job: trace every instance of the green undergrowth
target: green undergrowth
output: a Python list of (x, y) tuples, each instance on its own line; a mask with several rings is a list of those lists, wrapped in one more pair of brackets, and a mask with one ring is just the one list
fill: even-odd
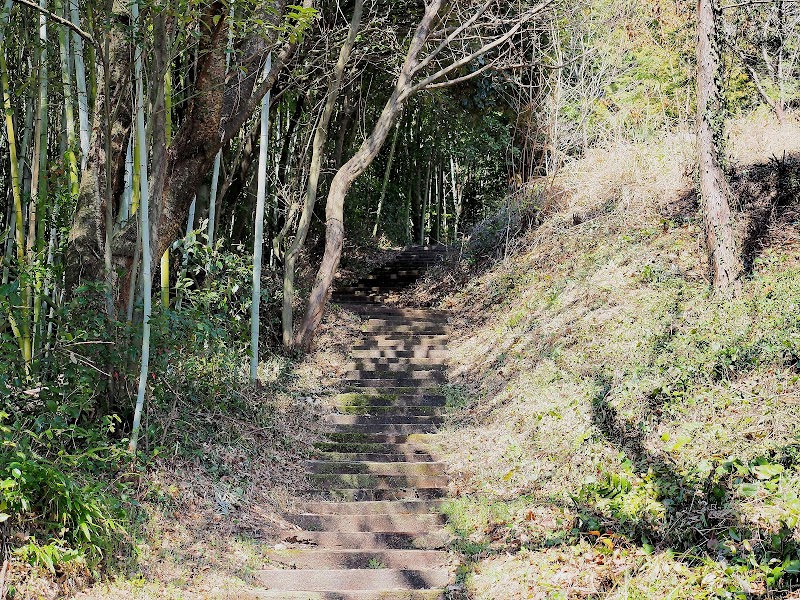
[[(83, 286), (56, 313), (58, 325), (50, 347), (38, 357), (31, 374), (25, 376), (13, 338), (0, 336), (0, 542), (9, 545), (11, 564), (5, 586), (10, 598), (65, 596), (90, 583), (110, 577), (134, 583), (154, 563), (170, 566), (147, 580), (163, 587), (186, 576), (179, 571), (196, 560), (197, 547), (222, 543), (214, 538), (220, 529), (236, 532), (261, 527), (257, 519), (267, 520), (278, 490), (297, 483), (294, 466), (312, 445), (302, 437), (312, 416), (296, 400), (300, 392), (294, 388), (293, 364), (287, 359), (267, 354), (261, 367), (262, 386), (255, 390), (248, 378), (249, 267), (245, 258), (236, 254), (198, 249), (197, 268), (203, 270), (211, 259), (215, 265), (204, 286), (196, 287), (188, 280), (182, 288), (181, 307), (155, 308), (152, 320), (150, 375), (137, 455), (128, 452), (131, 416), (138, 384), (141, 327), (105, 319), (102, 286)], [(239, 542), (222, 554), (232, 561), (249, 550)], [(212, 560), (216, 572), (232, 568)]]
[[(718, 299), (709, 293), (698, 245), (700, 226), (694, 209), (677, 216), (675, 206), (691, 184), (680, 175), (672, 153), (663, 145), (629, 148), (614, 160), (591, 157), (561, 180), (560, 208), (509, 248), (508, 255), (441, 303), (459, 312), (466, 332), (453, 346), (455, 383), (443, 445), (459, 494), (446, 510), (456, 535), (455, 548), (464, 555), (462, 579), (475, 598), (501, 598), (494, 591), (501, 582), (524, 591), (519, 597), (712, 598), (778, 597), (800, 585), (800, 433), (800, 267), (796, 248), (764, 244), (737, 300)], [(530, 590), (551, 590), (539, 597)]]

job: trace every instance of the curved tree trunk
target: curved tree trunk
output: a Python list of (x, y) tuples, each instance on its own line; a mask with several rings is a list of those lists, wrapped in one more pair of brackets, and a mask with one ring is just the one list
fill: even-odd
[(429, 36), (431, 27), (441, 7), (442, 0), (435, 0), (426, 6), (425, 13), (416, 30), (394, 89), (371, 133), (353, 157), (338, 170), (331, 184), (326, 204), (326, 243), (323, 257), (302, 323), (295, 339), (295, 344), (308, 352), (312, 346), (315, 333), (322, 319), (339, 263), (344, 240), (344, 200), (353, 183), (369, 167), (380, 151), (403, 108), (405, 101), (413, 91), (413, 77), (418, 65), (418, 58)]
[(345, 69), (355, 42), (360, 25), (363, 11), (363, 0), (356, 0), (348, 36), (340, 51), (339, 57), (334, 70), (334, 76), (329, 85), (323, 113), (315, 133), (310, 170), (303, 211), (296, 235), (285, 256), (283, 292), (282, 325), (283, 345), (290, 350), (293, 343), (293, 311), (295, 266), (297, 257), (304, 244), (312, 219), (322, 167), (322, 161), (330, 122), (338, 97)]

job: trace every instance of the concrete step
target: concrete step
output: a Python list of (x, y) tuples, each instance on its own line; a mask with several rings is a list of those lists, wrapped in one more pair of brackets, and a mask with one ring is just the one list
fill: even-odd
[(319, 460), (342, 461), (362, 461), (387, 463), (392, 462), (404, 462), (425, 463), (436, 462), (435, 457), (426, 453), (394, 454), (375, 452), (356, 452), (352, 453), (340, 452), (314, 452), (313, 456)]
[(442, 416), (425, 415), (395, 414), (384, 412), (383, 413), (366, 415), (341, 414), (335, 413), (326, 415), (325, 422), (329, 424), (336, 425), (397, 425), (401, 424), (410, 425), (414, 424), (427, 425), (440, 425), (443, 421)]
[(417, 391), (426, 390), (435, 390), (441, 387), (443, 382), (424, 380), (416, 380), (403, 377), (395, 377), (393, 378), (371, 379), (345, 378), (344, 381), (347, 385), (357, 388), (371, 388), (384, 389), (388, 387), (394, 387), (411, 388)]
[(350, 351), (351, 358), (358, 359), (374, 359), (397, 358), (415, 358), (419, 359), (430, 358), (437, 358), (445, 360), (449, 358), (449, 351), (445, 348), (437, 348), (423, 347), (407, 349), (400, 349), (388, 347), (374, 347), (367, 345), (363, 345), (360, 347), (355, 347)]
[(436, 343), (447, 342), (448, 338), (447, 334), (441, 333), (436, 333), (428, 335), (419, 333), (407, 332), (390, 333), (385, 334), (377, 333), (367, 336), (367, 340), (374, 342), (406, 342), (412, 340), (418, 343)]
[(447, 371), (448, 360), (444, 358), (434, 358), (426, 357), (422, 358), (406, 357), (382, 357), (384, 358), (360, 359), (355, 359), (344, 365), (344, 369), (349, 370), (359, 369), (372, 370), (378, 370), (383, 369), (393, 371), (401, 371), (408, 368), (416, 368)]
[[(328, 442), (318, 442), (314, 444), (315, 449), (320, 452), (353, 453), (363, 453), (390, 454), (398, 457), (400, 461), (405, 460), (409, 462), (419, 462), (424, 459), (426, 460), (434, 456), (427, 446), (418, 444), (390, 443), (354, 441), (339, 442), (335, 441)], [(416, 459), (411, 457), (419, 457)]]
[(430, 589), (426, 590), (398, 590), (326, 592), (310, 591), (289, 591), (249, 590), (241, 596), (236, 596), (240, 600), (445, 600), (445, 591), (441, 589)]
[(447, 379), (446, 373), (441, 370), (437, 370), (416, 368), (407, 368), (403, 370), (398, 369), (394, 370), (351, 370), (345, 373), (345, 378), (349, 380), (360, 379), (406, 379), (418, 381), (430, 381), (445, 382)]
[(370, 422), (371, 423), (348, 424), (344, 425), (330, 424), (327, 427), (327, 431), (332, 433), (359, 434), (399, 435), (410, 434), (430, 434), (438, 432), (438, 424), (434, 422), (412, 423), (392, 423)]
[(411, 352), (412, 354), (399, 356), (405, 356), (424, 357), (428, 356), (441, 357), (447, 357), (447, 354), (429, 354), (432, 352), (447, 352), (447, 342), (443, 340), (442, 341), (420, 340), (409, 339), (405, 340), (394, 339), (390, 340), (376, 340), (371, 339), (363, 341), (352, 348), (354, 352), (350, 355), (354, 358), (360, 358), (358, 351), (384, 352), (377, 357), (387, 357), (398, 356), (389, 352)]
[(448, 324), (429, 324), (421, 325), (400, 321), (396, 323), (380, 324), (361, 324), (361, 332), (365, 334), (387, 336), (434, 336), (450, 335), (453, 330)]
[(389, 462), (359, 461), (339, 461), (309, 460), (304, 462), (309, 473), (324, 474), (361, 474), (403, 476), (409, 475), (420, 476), (442, 476), (445, 471), (446, 463), (436, 462)]
[(420, 392), (414, 388), (393, 388), (393, 392), (381, 393), (380, 391), (359, 389), (356, 391), (339, 394), (330, 398), (329, 405), (334, 406), (357, 408), (366, 407), (406, 407), (423, 406), (440, 407), (445, 405), (446, 397), (442, 394)]
[(444, 548), (447, 544), (450, 536), (444, 529), (426, 532), (337, 532), (315, 531), (300, 531), (294, 530), (281, 532), (280, 539), (287, 543), (309, 545), (327, 549), (375, 550), (392, 549), (409, 549), (438, 550)]
[(342, 288), (336, 291), (340, 295), (348, 295), (352, 296), (367, 295), (374, 293), (398, 292), (403, 291), (408, 288), (408, 284), (404, 282), (399, 282), (374, 283), (357, 284), (357, 285)]
[(452, 577), (448, 569), (405, 570), (385, 569), (304, 570), (295, 569), (258, 570), (254, 575), (257, 583), (272, 590), (292, 591), (296, 590), (330, 592), (355, 591), (373, 591), (406, 589), (410, 590), (440, 588), (446, 586)]
[(292, 507), (299, 512), (322, 514), (422, 514), (439, 512), (443, 504), (442, 500), (402, 500), (398, 501), (372, 501), (348, 502), (306, 501), (297, 503)]
[(286, 515), (287, 520), (307, 531), (345, 532), (380, 532), (384, 533), (399, 532), (409, 532), (424, 533), (444, 525), (445, 521), (443, 515), (434, 514), (410, 515), (406, 514), (388, 515), (372, 514), (334, 515), (298, 514)]
[(372, 305), (362, 307), (357, 305), (352, 307), (367, 318), (386, 319), (424, 320), (428, 319), (433, 320), (442, 319), (446, 319), (452, 316), (451, 311), (429, 308), (408, 308), (383, 305), (374, 306)]
[(268, 559), (274, 564), (283, 568), (302, 569), (366, 569), (370, 568), (391, 569), (436, 569), (449, 567), (452, 561), (449, 552), (434, 550), (360, 550), (290, 549), (292, 550), (273, 551), (268, 554)]
[(367, 416), (394, 415), (398, 416), (441, 417), (444, 412), (441, 408), (434, 406), (396, 406), (391, 404), (383, 405), (341, 405), (329, 404), (332, 410), (341, 415), (348, 415), (352, 416), (356, 415)]
[[(442, 394), (437, 392), (436, 389), (422, 388), (418, 385), (408, 386), (386, 386), (379, 389), (353, 386), (351, 381), (351, 388), (344, 391), (346, 393), (373, 394), (379, 392), (384, 395), (396, 397), (398, 402), (403, 399), (414, 398), (421, 400), (425, 400), (435, 398), (447, 398)], [(420, 402), (420, 404), (427, 404), (427, 402)]]
[(332, 500), (346, 502), (383, 501), (428, 500), (445, 498), (448, 494), (447, 488), (436, 486), (438, 487), (414, 487), (398, 489), (364, 489), (360, 488), (340, 489), (327, 489), (322, 492), (318, 489), (308, 491), (327, 500)]
[(444, 419), (440, 416), (426, 415), (395, 414), (387, 412), (383, 412), (380, 414), (360, 415), (346, 414), (339, 414), (335, 413), (326, 415), (325, 420), (326, 423), (337, 425), (368, 425), (373, 424), (378, 425), (415, 424), (438, 425), (442, 423)]
[(444, 476), (416, 475), (391, 475), (369, 474), (309, 474), (310, 484), (320, 490), (351, 489), (359, 488), (366, 490), (384, 490), (414, 488), (446, 488), (449, 482), (448, 478)]

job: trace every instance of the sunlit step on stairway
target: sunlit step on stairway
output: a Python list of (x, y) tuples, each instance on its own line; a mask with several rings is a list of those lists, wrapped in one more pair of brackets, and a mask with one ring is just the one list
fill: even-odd
[(329, 592), (311, 591), (279, 591), (262, 590), (250, 591), (242, 600), (445, 600), (445, 591), (441, 589), (401, 590), (389, 589), (391, 590), (345, 591)]
[(445, 472), (446, 464), (439, 462), (378, 462), (356, 461), (341, 461), (309, 460), (304, 463), (310, 473), (321, 474), (359, 474), (392, 475), (398, 476), (405, 475), (421, 475), (440, 476)]
[(338, 515), (298, 514), (289, 514), (286, 519), (307, 531), (346, 532), (381, 532), (385, 533), (400, 532), (420, 532), (425, 533), (444, 525), (444, 517), (440, 514), (426, 514), (418, 515), (398, 514), (394, 515), (386, 514), (360, 514)]
[(345, 502), (341, 501), (304, 501), (296, 503), (293, 507), (297, 512), (324, 514), (422, 514), (441, 511), (444, 504), (444, 500), (416, 500), (374, 501)]
[(255, 573), (257, 583), (273, 590), (294, 590), (301, 589), (311, 591), (355, 591), (405, 589), (412, 590), (434, 588), (441, 588), (447, 585), (451, 578), (450, 570), (445, 569), (406, 570), (380, 569), (306, 570), (287, 569), (283, 570), (261, 570)]
[(313, 547), (320, 547), (328, 549), (347, 549), (370, 550), (404, 549), (440, 550), (446, 547), (450, 539), (450, 535), (445, 529), (433, 529), (426, 531), (355, 532), (289, 530), (280, 532), (280, 538), (286, 543), (295, 545), (295, 549), (303, 544)]
[(386, 412), (377, 412), (374, 414), (346, 414), (332, 413), (328, 415), (324, 419), (326, 423), (339, 426), (352, 425), (388, 425), (403, 424), (438, 425), (443, 422), (443, 417), (429, 414), (419, 415), (414, 415), (407, 412), (392, 413)]
[(346, 502), (380, 501), (415, 500), (428, 500), (445, 498), (448, 494), (447, 488), (442, 486), (428, 487), (413, 486), (406, 488), (376, 489), (352, 488), (328, 488), (324, 490), (317, 489), (305, 491), (310, 495), (317, 494), (326, 500), (332, 500)]
[(452, 564), (452, 558), (448, 552), (436, 550), (400, 549), (379, 550), (331, 549), (290, 549), (271, 551), (267, 556), (272, 564), (283, 568), (304, 569), (358, 569), (377, 568), (400, 569), (431, 569), (446, 568)]
[(386, 435), (408, 435), (418, 433), (436, 433), (439, 429), (438, 424), (430, 421), (426, 423), (383, 423), (377, 422), (363, 423), (359, 423), (355, 425), (345, 425), (327, 424), (327, 430), (331, 433), (342, 433)]
[(320, 490), (351, 489), (357, 488), (374, 490), (383, 489), (389, 490), (394, 489), (421, 488), (446, 488), (449, 482), (447, 477), (431, 475), (388, 475), (359, 473), (355, 474), (339, 473), (332, 474), (322, 473), (313, 473), (308, 476), (311, 484)]
[(425, 463), (436, 462), (436, 458), (428, 453), (414, 453), (402, 454), (398, 453), (362, 452), (324, 452), (318, 451), (311, 454), (320, 460), (337, 461), (348, 461), (389, 462), (420, 462)]

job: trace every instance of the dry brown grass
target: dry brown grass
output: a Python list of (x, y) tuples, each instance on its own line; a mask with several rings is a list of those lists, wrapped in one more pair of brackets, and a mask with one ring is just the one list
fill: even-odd
[[(693, 486), (696, 470), (734, 456), (744, 462), (793, 444), (800, 411), (800, 386), (793, 367), (778, 363), (729, 372), (715, 381), (696, 372), (687, 391), (669, 398), (669, 389), (704, 356), (704, 342), (747, 346), (751, 335), (769, 335), (772, 327), (751, 311), (774, 310), (778, 329), (781, 315), (791, 320), (792, 299), (783, 295), (772, 304), (764, 289), (775, 284), (785, 295), (791, 287), (780, 287), (784, 265), (796, 258), (791, 245), (765, 246), (742, 304), (727, 306), (709, 297), (695, 205), (686, 199), (693, 187), (693, 148), (691, 135), (674, 134), (645, 145), (627, 145), (591, 152), (553, 181), (558, 200), (540, 226), (516, 241), (511, 253), (449, 295), (432, 294), (456, 318), (451, 383), (468, 404), (454, 415), (441, 441), (467, 514), (488, 503), (516, 502), (519, 497), (536, 506), (570, 507), (585, 520), (588, 508), (595, 512), (601, 532), (658, 531), (662, 538), (650, 542), (662, 551), (679, 540), (695, 521), (711, 540), (738, 523), (748, 523), (757, 541), (778, 527), (779, 520), (800, 512), (791, 499), (800, 485), (794, 472), (782, 476), (778, 492), (745, 497), (731, 491), (730, 505), (715, 508), (698, 499), (691, 509), (665, 521), (670, 485), (700, 494)], [(475, 598), (499, 598), (497, 589), (510, 589), (508, 597), (704, 598), (738, 582), (713, 560), (704, 564), (662, 554), (642, 558), (635, 544), (623, 544), (619, 574), (609, 575), (589, 559), (564, 569), (538, 541), (501, 559), (493, 554), (479, 554), (466, 581)], [(800, 149), (799, 126), (778, 130), (760, 117), (733, 124), (731, 146), (738, 161), (749, 161)], [(622, 502), (580, 496), (607, 473), (618, 473), (633, 485)], [(755, 591), (765, 583), (756, 571), (744, 585)], [(713, 511), (713, 525), (700, 524), (706, 511)], [(517, 528), (520, 516), (510, 515), (504, 521)], [(483, 520), (475, 516), (479, 540)]]

